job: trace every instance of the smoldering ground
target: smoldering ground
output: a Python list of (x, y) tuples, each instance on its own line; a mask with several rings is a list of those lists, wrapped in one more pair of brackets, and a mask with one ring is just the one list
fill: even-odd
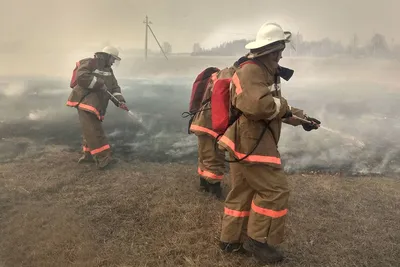
[[(318, 171), (334, 173), (341, 172), (348, 174), (396, 174), (400, 172), (400, 146), (397, 138), (400, 134), (400, 119), (397, 108), (400, 98), (400, 91), (393, 81), (385, 77), (384, 68), (391, 64), (398, 68), (397, 63), (382, 63), (381, 67), (376, 64), (368, 71), (374, 75), (367, 76), (365, 70), (360, 72), (365, 62), (329, 60), (313, 63), (298, 58), (293, 64), (296, 72), (292, 80), (283, 83), (283, 94), (293, 106), (304, 109), (309, 116), (322, 120), (322, 125), (335, 131), (319, 130), (305, 133), (302, 128), (284, 125), (279, 147), (287, 172), (301, 172)], [(140, 116), (147, 131), (143, 131), (141, 124), (129, 117), (127, 113), (118, 109), (110, 102), (104, 126), (115, 154), (120, 158), (127, 161), (137, 159), (142, 161), (163, 162), (179, 161), (195, 164), (197, 157), (195, 136), (187, 134), (188, 118), (182, 118), (180, 113), (187, 111), (192, 83), (195, 77), (206, 65), (201, 65), (196, 69), (192, 68), (190, 73), (155, 75), (156, 78), (146, 77), (130, 77), (126, 73), (119, 80), (128, 105), (135, 113)], [(0, 114), (1, 162), (43, 153), (46, 147), (53, 145), (61, 145), (71, 151), (79, 151), (81, 147), (80, 127), (76, 111), (72, 108), (66, 107), (65, 103), (69, 93), (68, 79), (52, 79), (37, 77), (1, 78)], [(186, 69), (176, 62), (177, 69)], [(227, 58), (226, 65), (232, 64), (232, 60)]]

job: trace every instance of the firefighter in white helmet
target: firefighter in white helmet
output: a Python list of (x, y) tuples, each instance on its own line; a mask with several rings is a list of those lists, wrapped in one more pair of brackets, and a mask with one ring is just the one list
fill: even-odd
[(102, 124), (107, 108), (110, 97), (107, 91), (111, 93), (119, 102), (111, 98), (112, 102), (121, 109), (128, 110), (125, 104), (125, 100), (121, 93), (121, 89), (113, 73), (112, 66), (115, 62), (121, 60), (118, 49), (112, 46), (105, 46), (102, 51), (95, 53), (93, 58), (86, 58), (77, 62), (71, 81), (70, 87), (73, 89), (67, 101), (67, 106), (73, 107), (77, 108), (83, 136), (83, 155), (77, 162), (82, 163), (92, 162), (96, 163), (99, 169), (105, 169), (117, 161), (111, 156), (111, 148), (103, 129)]
[[(255, 41), (244, 46), (251, 51), (247, 56), (250, 61), (240, 65), (232, 78), (231, 89), (231, 103), (234, 110), (239, 113), (234, 123), (230, 126), (219, 140), (219, 145), (229, 152), (231, 161), (237, 161), (230, 164), (231, 189), (226, 199), (220, 241), (221, 249), (227, 252), (246, 251), (250, 253), (265, 264), (281, 261), (284, 257), (274, 246), (283, 242), (286, 216), (288, 211), (289, 189), (287, 179), (283, 171), (278, 146), (282, 122), (295, 126), (302, 125), (305, 131), (310, 131), (319, 127), (320, 121), (305, 115), (302, 110), (290, 106), (285, 98), (281, 97), (281, 88), (280, 77), (284, 78), (280, 72), (281, 68), (278, 64), (286, 43), (290, 41), (291, 33), (283, 30), (277, 23), (265, 23), (259, 30)], [(303, 123), (291, 115), (306, 119), (310, 123)]]

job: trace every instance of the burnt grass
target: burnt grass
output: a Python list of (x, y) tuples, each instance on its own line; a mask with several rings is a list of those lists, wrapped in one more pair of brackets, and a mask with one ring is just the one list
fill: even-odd
[[(394, 117), (395, 109), (400, 98), (398, 93), (383, 96), (375, 90), (381, 84), (362, 84), (363, 88), (369, 92), (362, 97), (355, 91), (346, 91), (346, 100), (336, 91), (340, 84), (325, 85), (323, 89), (306, 93), (290, 87), (290, 83), (285, 90), (290, 96), (292, 106), (305, 108), (307, 112), (321, 119), (324, 125), (361, 138), (366, 145), (364, 149), (356, 149), (353, 144), (345, 144), (348, 140), (322, 130), (306, 134), (300, 127), (294, 128), (284, 125), (279, 147), (286, 170), (289, 174), (312, 173), (352, 176), (367, 176), (371, 174), (385, 176), (397, 176), (400, 172), (400, 147), (397, 141), (400, 126)], [(125, 161), (137, 161), (157, 163), (182, 163), (193, 164), (197, 161), (196, 138), (187, 134), (188, 118), (182, 118), (181, 113), (187, 111), (192, 78), (160, 81), (140, 80), (120, 80), (128, 106), (135, 112), (142, 116), (145, 125), (150, 131), (144, 131), (141, 125), (133, 120), (124, 112), (118, 109), (110, 102), (103, 125), (115, 155)], [(67, 146), (72, 153), (81, 150), (81, 132), (76, 110), (64, 106), (70, 90), (66, 81), (39, 79), (26, 79), (27, 92), (17, 96), (1, 96), (1, 109), (5, 111), (0, 114), (0, 145), (6, 153), (0, 153), (0, 162), (12, 161), (28, 151), (31, 155), (44, 153), (44, 147), (55, 145)], [(28, 113), (43, 109), (46, 115), (36, 120), (27, 119)], [(59, 93), (54, 93), (55, 88), (65, 87)], [(350, 85), (355, 88), (360, 84)]]
[[(0, 164), (0, 266), (208, 266), (260, 266), (254, 259), (244, 256), (223, 254), (217, 247), (223, 210), (223, 203), (197, 190), (198, 182), (195, 164), (170, 163), (166, 164), (135, 161), (128, 162), (122, 161), (115, 168), (100, 172), (92, 165), (76, 165), (77, 153), (54, 146), (44, 154)], [(287, 225), (286, 240), (281, 247), (287, 259), (279, 266), (400, 266), (400, 208), (400, 185), (398, 179), (381, 177), (350, 177), (316, 174), (289, 175), (291, 192)], [(225, 194), (229, 188), (229, 174), (224, 178)]]

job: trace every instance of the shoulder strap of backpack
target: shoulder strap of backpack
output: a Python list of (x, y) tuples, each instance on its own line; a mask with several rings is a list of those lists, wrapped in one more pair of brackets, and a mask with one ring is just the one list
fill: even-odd
[[(244, 160), (253, 154), (253, 153), (260, 143), (267, 129), (270, 129), (270, 122), (264, 122), (265, 126), (261, 132), (259, 137), (256, 142), (252, 150), (240, 159), (228, 160), (224, 159), (225, 162), (234, 163), (240, 162)], [(266, 66), (261, 62), (257, 59), (250, 59), (243, 62), (239, 65), (239, 68), (246, 64), (256, 64), (262, 68), (265, 72), (269, 72)], [(222, 134), (221, 134), (216, 137), (214, 144), (214, 148), (216, 151), (218, 144), (218, 140), (224, 135)], [(276, 76), (275, 79), (275, 83), (277, 79), (277, 77)]]

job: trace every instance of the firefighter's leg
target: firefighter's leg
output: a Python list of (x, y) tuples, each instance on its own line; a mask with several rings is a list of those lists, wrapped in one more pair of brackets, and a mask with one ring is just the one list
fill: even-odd
[(98, 168), (103, 169), (116, 161), (112, 157), (111, 152), (111, 148), (105, 135), (104, 131), (102, 127), (101, 121), (99, 121), (95, 115), (89, 112), (78, 110), (80, 120), (85, 139), (90, 150), (91, 154), (95, 160)]
[(224, 170), (224, 152), (219, 149), (215, 150), (214, 145), (214, 141), (215, 139), (208, 135), (199, 135), (198, 138), (199, 161), (198, 172), (204, 184), (204, 180), (208, 183), (208, 187), (210, 192), (217, 196), (217, 198), (222, 198), (221, 182), (223, 178)]
[(220, 236), (221, 248), (227, 252), (238, 251), (242, 250), (242, 245), (247, 238), (247, 232), (246, 234), (248, 220), (250, 212), (252, 199), (253, 199), (254, 191), (247, 182), (245, 175), (245, 169), (242, 163), (230, 163), (231, 189), (226, 198), (225, 202), (224, 213), (222, 221), (221, 238)]
[(201, 175), (201, 170), (204, 169), (204, 165), (203, 163), (204, 159), (204, 155), (202, 152), (202, 148), (204, 145), (203, 146), (201, 135), (199, 135), (197, 136), (198, 142), (198, 172), (200, 179), (200, 191), (210, 192), (209, 191), (209, 185), (205, 178)]
[(82, 134), (83, 138), (82, 143), (82, 150), (83, 155), (79, 158), (78, 163), (94, 163), (95, 161), (92, 156), (90, 152), (90, 149), (88, 145), (87, 144), (86, 138), (85, 138), (84, 134)]
[(255, 191), (254, 197), (251, 204), (251, 208), (248, 225), (248, 241), (244, 244), (244, 248), (264, 263), (271, 263), (279, 261), (283, 259), (282, 254), (275, 249), (274, 246), (282, 243), (284, 239), (285, 221), (288, 207), (289, 189), (286, 174), (280, 169), (276, 169), (265, 165), (257, 164), (258, 165), (246, 166), (246, 178), (249, 184)]

